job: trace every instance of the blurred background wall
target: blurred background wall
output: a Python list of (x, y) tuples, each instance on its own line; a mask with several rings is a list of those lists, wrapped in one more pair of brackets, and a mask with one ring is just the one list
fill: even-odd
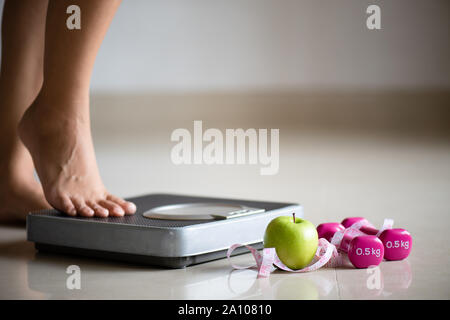
[[(196, 0), (129, 0), (123, 1), (101, 48), (94, 71), (92, 86), (93, 92), (175, 91), (298, 89), (389, 89), (450, 88), (450, 83), (450, 33), (450, 2), (446, 0), (390, 0), (386, 1), (372, 0)], [(370, 31), (366, 27), (366, 9), (372, 3), (381, 7), (381, 30)]]

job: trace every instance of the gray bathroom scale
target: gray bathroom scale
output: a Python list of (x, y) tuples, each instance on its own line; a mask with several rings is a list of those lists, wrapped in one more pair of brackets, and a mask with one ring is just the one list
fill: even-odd
[[(125, 261), (129, 262), (175, 268), (181, 268), (191, 265), (226, 257), (226, 251), (232, 244), (239, 243), (262, 248), (262, 240), (266, 226), (275, 217), (295, 213), (298, 218), (303, 216), (303, 209), (299, 204), (198, 197), (166, 194), (151, 194), (127, 199), (137, 204), (137, 212), (133, 215), (121, 217), (95, 218), (70, 217), (56, 210), (44, 210), (28, 214), (27, 220), (27, 239), (35, 243), (36, 249), (43, 252), (51, 252), (63, 254), (71, 254)], [(248, 252), (244, 247), (235, 250), (233, 254)]]

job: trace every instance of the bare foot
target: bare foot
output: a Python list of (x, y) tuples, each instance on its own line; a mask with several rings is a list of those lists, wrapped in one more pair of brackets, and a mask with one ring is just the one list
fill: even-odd
[(28, 212), (49, 208), (50, 206), (45, 199), (42, 188), (38, 181), (34, 178), (34, 169), (31, 157), (28, 152), (18, 138), (13, 135), (8, 135), (8, 141), (0, 142), (0, 174), (1, 178), (0, 183), (0, 223), (24, 223)]
[[(136, 207), (133, 203), (126, 201), (107, 192), (103, 184), (97, 167), (90, 129), (89, 110), (88, 98), (74, 101), (47, 99), (38, 97), (31, 107), (26, 111), (19, 125), (19, 133), (20, 137), (30, 152), (37, 172), (41, 181), (46, 199), (53, 207), (72, 216), (78, 215), (86, 217), (93, 217), (122, 216), (126, 214), (134, 214)], [(62, 107), (55, 108), (55, 104)], [(51, 103), (51, 107), (46, 107)]]
[(33, 179), (28, 181), (11, 182), (5, 183), (3, 180), (0, 186), (0, 201), (1, 205), (0, 210), (0, 223), (24, 223), (29, 212), (49, 208), (50, 206), (45, 199), (42, 189), (39, 183)]

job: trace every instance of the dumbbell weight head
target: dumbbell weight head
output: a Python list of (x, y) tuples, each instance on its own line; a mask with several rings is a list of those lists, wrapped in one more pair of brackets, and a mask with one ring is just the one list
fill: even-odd
[(331, 242), (331, 240), (333, 236), (337, 231), (341, 231), (345, 229), (345, 228), (342, 224), (338, 223), (322, 223), (317, 227), (318, 237), (320, 238), (324, 238), (328, 241)]
[(363, 220), (365, 220), (365, 218), (361, 217), (347, 217), (349, 218), (345, 218), (341, 223), (345, 228), (349, 228), (350, 227), (357, 222), (359, 222)]
[(349, 259), (356, 268), (367, 268), (371, 266), (378, 266), (383, 259), (384, 255), (384, 246), (382, 242), (378, 237), (371, 235), (364, 235), (353, 238), (349, 245), (348, 250), (348, 255)]
[(383, 243), (385, 248), (384, 258), (387, 260), (402, 260), (409, 256), (411, 250), (412, 244), (412, 238), (409, 232), (404, 229), (397, 228), (395, 229), (390, 229), (383, 231), (379, 237)]

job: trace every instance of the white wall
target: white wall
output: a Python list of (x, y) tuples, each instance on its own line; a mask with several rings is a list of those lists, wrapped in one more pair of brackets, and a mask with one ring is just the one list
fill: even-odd
[[(423, 88), (438, 87), (450, 88), (450, 16), (450, 0), (390, 0), (386, 1), (368, 0), (146, 0), (125, 0), (121, 5), (103, 44), (96, 62), (92, 85), (94, 91), (187, 90), (219, 90), (274, 89), (383, 88)], [(382, 11), (382, 31), (368, 31), (365, 25), (366, 15), (365, 10), (369, 4), (379, 4)]]

